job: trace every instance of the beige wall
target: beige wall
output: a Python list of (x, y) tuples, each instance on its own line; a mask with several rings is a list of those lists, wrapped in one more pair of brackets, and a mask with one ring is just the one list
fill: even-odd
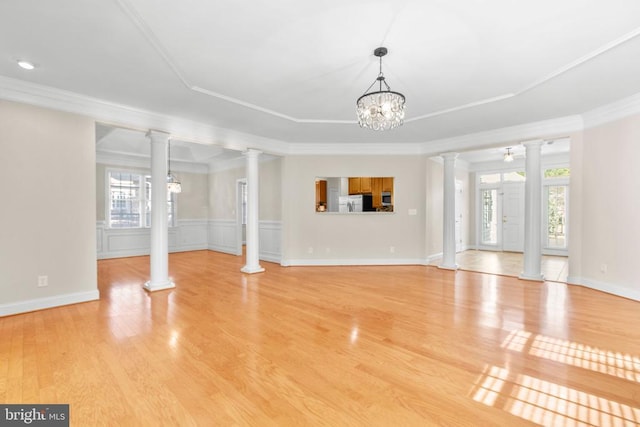
[[(209, 219), (236, 219), (236, 190), (237, 180), (246, 178), (246, 171), (245, 167), (225, 170), (209, 173), (208, 185), (209, 189)], [(282, 199), (281, 172), (281, 158), (276, 158), (259, 162), (259, 216), (261, 220), (279, 221), (282, 217), (281, 213)]]
[(172, 172), (181, 183), (182, 192), (177, 195), (177, 219), (208, 219), (209, 202), (208, 181), (209, 179), (207, 174), (202, 174), (173, 171)]
[[(24, 303), (28, 301), (67, 296), (72, 294), (97, 293), (96, 238), (95, 126), (93, 120), (79, 116), (0, 100), (0, 181), (12, 183), (11, 190), (3, 194), (3, 207), (0, 211), (0, 281), (0, 306)], [(48, 275), (48, 287), (37, 287), (37, 277)]]
[(426, 232), (425, 236), (426, 252), (426, 257), (440, 256), (443, 250), (443, 197), (444, 187), (443, 180), (444, 168), (441, 162), (431, 159), (426, 159), (426, 197), (425, 201), (426, 213)]
[[(299, 260), (312, 263), (314, 259), (325, 260), (376, 260), (425, 260), (425, 250), (424, 237), (425, 233), (425, 158), (418, 156), (364, 156), (290, 156), (282, 159), (282, 185), (283, 203), (282, 207), (283, 233), (282, 245), (284, 262)], [(394, 176), (394, 214), (355, 214), (315, 213), (315, 177), (345, 177), (350, 176)], [(416, 209), (416, 215), (409, 215), (409, 209)], [(389, 250), (393, 245), (395, 252)]]
[(209, 174), (209, 219), (225, 219), (236, 220), (236, 184), (238, 179), (245, 178), (245, 168), (235, 168), (226, 170), (213, 172)]
[(260, 185), (259, 208), (260, 220), (271, 220), (276, 221), (281, 220), (282, 196), (281, 173), (282, 162), (280, 157), (272, 160), (261, 162), (259, 168)]
[(640, 284), (637, 263), (640, 238), (640, 176), (637, 165), (640, 155), (640, 114), (586, 130), (583, 137), (581, 173), (583, 187), (581, 208), (582, 214), (581, 220), (582, 236), (580, 273), (583, 280), (597, 285), (610, 286), (640, 300)]

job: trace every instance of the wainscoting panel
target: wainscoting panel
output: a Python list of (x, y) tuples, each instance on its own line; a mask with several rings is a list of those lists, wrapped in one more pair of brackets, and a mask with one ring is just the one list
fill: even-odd
[(272, 262), (280, 263), (281, 259), (281, 241), (282, 225), (281, 221), (259, 221), (259, 259)]
[[(97, 259), (102, 259), (135, 256), (150, 255), (150, 229), (146, 228), (138, 229), (108, 229), (104, 221), (98, 221), (96, 230), (97, 234)], [(207, 249), (207, 220), (179, 220), (177, 226), (169, 229), (168, 236), (169, 252), (176, 252)]]
[[(232, 220), (179, 220), (177, 226), (169, 229), (168, 238), (169, 252), (178, 252), (207, 249), (236, 255), (236, 222)], [(102, 259), (135, 256), (150, 255), (150, 229), (108, 229), (104, 221), (97, 221), (96, 226), (97, 258)], [(260, 221), (259, 226), (260, 251), (258, 256), (262, 260), (280, 263), (281, 259), (281, 240), (282, 226), (281, 221)]]
[(208, 249), (231, 254), (236, 254), (236, 220), (217, 220), (209, 220), (208, 227)]

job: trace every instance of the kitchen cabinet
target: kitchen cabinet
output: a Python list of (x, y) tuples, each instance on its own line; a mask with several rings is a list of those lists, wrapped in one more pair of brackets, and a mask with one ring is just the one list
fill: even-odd
[(383, 183), (383, 178), (371, 178), (372, 183), (372, 194), (373, 198), (372, 201), (373, 207), (377, 208), (382, 206), (382, 200), (381, 195)]
[[(374, 211), (381, 212), (393, 212), (394, 190), (394, 177), (384, 177), (372, 176), (360, 177), (356, 176), (354, 177), (324, 178), (316, 177), (316, 194), (315, 207), (316, 211), (321, 212), (329, 211), (328, 206), (328, 197), (334, 197), (338, 199), (338, 206), (342, 203), (340, 199), (347, 196), (363, 195), (363, 201), (366, 200), (368, 209), (363, 211), (370, 211), (372, 207)], [(331, 212), (343, 212), (333, 207)]]
[(382, 179), (382, 184), (381, 191), (390, 192), (394, 191), (393, 190), (393, 184), (394, 178), (392, 177), (385, 177), (380, 179)]
[(360, 177), (360, 192), (363, 193), (371, 193), (372, 191), (372, 178), (368, 177)]
[(325, 211), (327, 203), (327, 180), (320, 180), (316, 182), (316, 211)]
[(349, 194), (354, 195), (352, 194), (357, 194), (372, 193), (372, 182), (373, 178), (369, 177), (349, 177)]

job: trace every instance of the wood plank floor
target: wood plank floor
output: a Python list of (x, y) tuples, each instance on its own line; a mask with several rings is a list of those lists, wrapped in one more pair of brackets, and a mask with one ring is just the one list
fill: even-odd
[(255, 275), (240, 274), (243, 258), (207, 251), (170, 254), (170, 274), (176, 282), (176, 289), (148, 294), (141, 287), (148, 278), (149, 258), (141, 257), (98, 261), (101, 300), (0, 319), (0, 401), (7, 403), (70, 403), (72, 426), (202, 425), (311, 426), (507, 426), (530, 425), (571, 426), (585, 425), (628, 426), (640, 424), (640, 303), (561, 283), (534, 283), (506, 277), (461, 271), (453, 272), (425, 266), (288, 267), (263, 262), (268, 272)]
[[(456, 262), (459, 269), (478, 272), (496, 274), (517, 277), (522, 274), (523, 266), (523, 254), (514, 252), (504, 252), (480, 250), (466, 250), (456, 254)], [(568, 274), (568, 257), (543, 255), (541, 258), (541, 272), (546, 280), (566, 283)], [(442, 258), (433, 259), (432, 265), (436, 266), (441, 264)]]

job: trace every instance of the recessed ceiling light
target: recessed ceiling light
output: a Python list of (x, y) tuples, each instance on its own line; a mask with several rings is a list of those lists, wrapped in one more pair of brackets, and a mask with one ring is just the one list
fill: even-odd
[(33, 64), (27, 61), (22, 60), (18, 60), (18, 65), (22, 68), (26, 70), (32, 70), (36, 67)]

